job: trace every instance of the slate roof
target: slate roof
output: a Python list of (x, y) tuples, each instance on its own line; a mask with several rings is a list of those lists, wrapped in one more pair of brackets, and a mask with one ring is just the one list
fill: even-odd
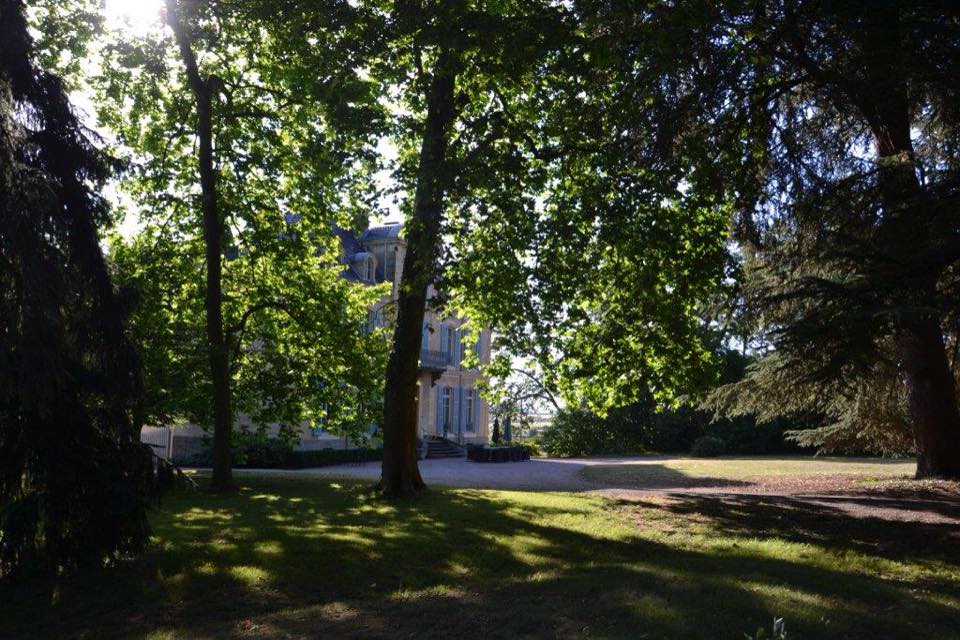
[(339, 239), (344, 260), (349, 263), (357, 253), (363, 252), (365, 249), (352, 230), (341, 228), (334, 225), (333, 230), (334, 235)]
[(402, 225), (398, 223), (394, 223), (380, 226), (371, 227), (364, 232), (361, 238), (361, 242), (373, 242), (387, 240), (394, 240), (398, 239)]
[[(380, 226), (372, 227), (363, 232), (358, 239), (356, 233), (351, 230), (333, 226), (333, 233), (339, 240), (341, 251), (341, 261), (346, 265), (341, 274), (344, 278), (354, 282), (363, 282), (361, 275), (353, 267), (360, 258), (359, 254), (367, 252), (366, 243), (372, 242), (397, 241), (402, 225), (398, 223)], [(382, 281), (384, 276), (384, 265), (377, 264), (376, 281)]]
[(333, 233), (339, 240), (341, 252), (341, 261), (346, 265), (340, 275), (346, 279), (353, 282), (362, 282), (360, 275), (353, 269), (354, 259), (356, 254), (364, 252), (365, 250), (353, 231), (334, 226)]

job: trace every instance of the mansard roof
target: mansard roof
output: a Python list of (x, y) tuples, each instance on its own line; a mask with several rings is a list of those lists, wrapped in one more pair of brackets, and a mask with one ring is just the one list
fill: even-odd
[(349, 281), (358, 282), (362, 282), (360, 275), (354, 270), (354, 264), (357, 254), (363, 253), (365, 249), (357, 238), (355, 233), (351, 230), (333, 226), (333, 234), (338, 238), (341, 251), (341, 262), (346, 265), (340, 275)]
[(362, 273), (357, 271), (359, 263), (363, 262), (368, 255), (374, 260), (376, 268), (376, 281), (381, 281), (384, 276), (384, 265), (380, 264), (370, 252), (369, 244), (375, 245), (393, 242), (403, 242), (398, 238), (402, 226), (399, 222), (371, 227), (359, 235), (352, 230), (334, 226), (332, 231), (339, 241), (341, 252), (341, 262), (346, 266), (340, 274), (350, 281), (363, 282)]
[(389, 223), (387, 224), (368, 228), (361, 236), (361, 242), (377, 242), (398, 240), (402, 224), (398, 223)]
[(353, 261), (353, 256), (365, 250), (356, 235), (352, 230), (334, 226), (333, 231), (334, 235), (339, 239), (342, 256), (342, 259), (348, 263)]

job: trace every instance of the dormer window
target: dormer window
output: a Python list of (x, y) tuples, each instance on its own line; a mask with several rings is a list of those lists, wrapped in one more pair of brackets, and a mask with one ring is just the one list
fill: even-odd
[(368, 282), (372, 282), (374, 278), (375, 274), (375, 268), (373, 258), (368, 257), (365, 262), (365, 270), (364, 279)]
[(355, 254), (352, 258), (353, 270), (359, 280), (363, 282), (370, 283), (375, 281), (377, 274), (377, 261), (375, 256), (371, 253), (363, 251)]

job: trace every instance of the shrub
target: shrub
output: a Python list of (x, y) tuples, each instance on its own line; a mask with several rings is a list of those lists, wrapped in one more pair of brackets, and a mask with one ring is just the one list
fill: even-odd
[(645, 448), (642, 443), (642, 428), (638, 428), (636, 423), (630, 420), (622, 419), (620, 415), (612, 413), (606, 419), (581, 408), (575, 410), (563, 410), (557, 413), (552, 424), (543, 434), (542, 445), (549, 455), (559, 457), (574, 457), (594, 455), (607, 455), (643, 452)]
[(233, 465), (240, 467), (244, 466), (257, 467), (273, 467), (282, 466), (293, 451), (293, 443), (282, 439), (268, 438), (265, 433), (241, 431), (234, 433), (233, 454)]
[(701, 436), (694, 441), (691, 450), (691, 454), (696, 457), (716, 457), (720, 455), (724, 452), (726, 445), (722, 439), (712, 436)]
[(726, 452), (751, 455), (793, 453), (803, 452), (804, 448), (785, 439), (784, 432), (791, 427), (789, 422), (781, 420), (757, 425), (751, 416), (711, 421), (711, 414), (688, 405), (656, 412), (644, 402), (611, 410), (604, 419), (585, 410), (560, 411), (556, 416), (553, 425), (544, 431), (541, 443), (549, 455), (563, 457), (627, 454), (651, 451), (662, 453), (690, 452), (698, 438), (708, 437), (722, 441)]
[(369, 449), (360, 448), (356, 449), (326, 449), (307, 451), (292, 451), (282, 468), (303, 468), (325, 466), (340, 464), (379, 461), (383, 458), (382, 449)]
[[(325, 449), (301, 451), (293, 450), (291, 445), (275, 439), (269, 439), (262, 442), (256, 442), (243, 446), (234, 446), (233, 463), (236, 468), (267, 468), (294, 469), (376, 461), (382, 460), (382, 449)], [(212, 452), (208, 450), (190, 457), (183, 462), (183, 466), (206, 467), (212, 466)]]
[(546, 455), (540, 443), (536, 440), (526, 440), (520, 444), (530, 457), (543, 457)]

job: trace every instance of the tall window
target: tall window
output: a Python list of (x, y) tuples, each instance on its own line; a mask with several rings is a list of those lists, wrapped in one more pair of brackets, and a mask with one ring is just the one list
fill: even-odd
[(446, 347), (446, 352), (450, 354), (455, 354), (455, 340), (456, 332), (451, 326), (446, 333), (446, 338), (447, 342)]
[(475, 425), (474, 423), (475, 415), (476, 389), (466, 389), (466, 430), (471, 432), (475, 431)]
[(452, 405), (452, 387), (444, 387), (442, 398), (442, 418), (441, 427), (445, 430), (453, 426)]
[(397, 257), (397, 248), (388, 246), (385, 250), (384, 259), (384, 274), (385, 280), (392, 282), (396, 279)]

